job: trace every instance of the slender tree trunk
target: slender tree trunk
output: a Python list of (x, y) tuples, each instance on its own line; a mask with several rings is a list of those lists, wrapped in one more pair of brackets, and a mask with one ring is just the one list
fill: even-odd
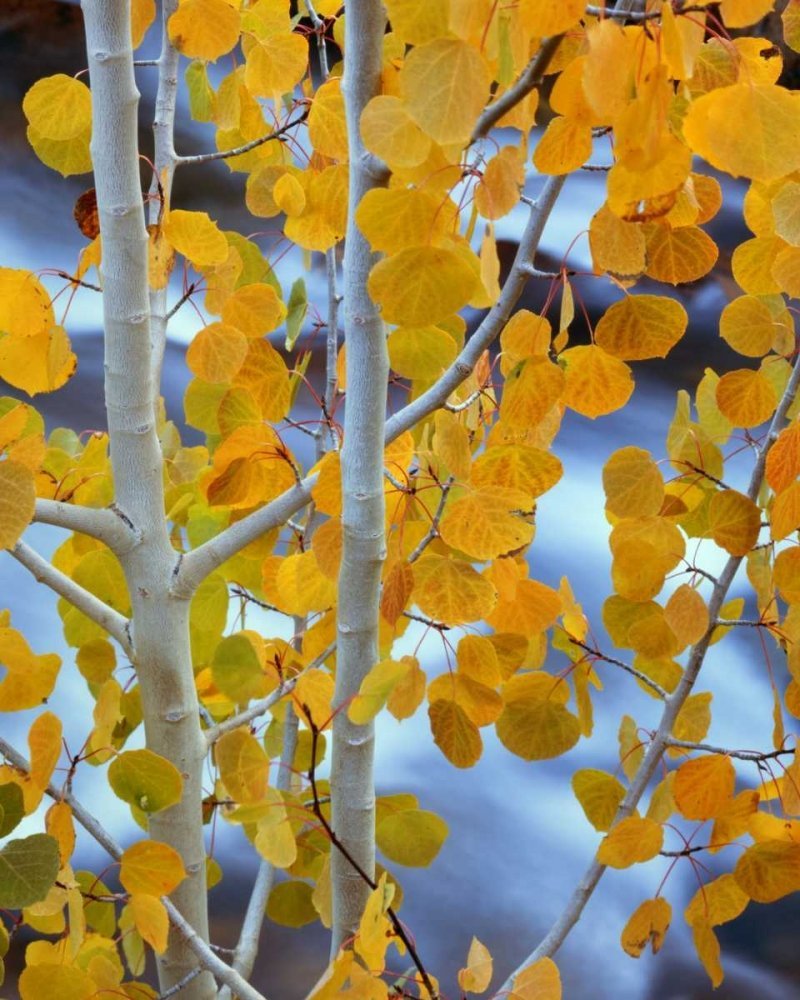
[[(134, 80), (129, 0), (83, 0), (93, 107), (92, 151), (103, 247), (102, 269), (105, 339), (105, 393), (117, 506), (141, 532), (141, 542), (121, 558), (132, 600), (133, 658), (141, 688), (147, 747), (172, 761), (183, 774), (184, 792), (181, 803), (151, 818), (150, 835), (171, 845), (182, 855), (188, 876), (172, 897), (180, 912), (204, 940), (208, 940), (205, 852), (201, 819), (201, 779), (206, 747), (201, 730), (189, 647), (188, 602), (173, 597), (168, 590), (177, 559), (169, 540), (164, 510), (162, 455), (155, 426), (147, 267), (148, 259), (137, 145), (137, 116), (139, 96)], [(177, 983), (199, 964), (196, 955), (172, 932), (167, 950), (159, 960), (159, 978), (162, 991)], [(217, 994), (212, 977), (204, 972), (182, 990), (182, 1000), (209, 1000)]]
[[(349, 0), (346, 22), (344, 89), (348, 127), (350, 168), (348, 229), (346, 237), (344, 267), (345, 338), (347, 367), (347, 388), (344, 443), (342, 453), (343, 525), (343, 553), (339, 584), (337, 672), (334, 705), (343, 707), (334, 719), (331, 781), (333, 829), (354, 859), (371, 876), (374, 871), (374, 846), (373, 725), (357, 726), (348, 721), (345, 704), (358, 690), (362, 679), (377, 660), (380, 574), (385, 555), (383, 469), (384, 430), (388, 372), (388, 359), (383, 321), (366, 290), (367, 277), (375, 259), (354, 221), (355, 208), (373, 183), (363, 166), (365, 154), (358, 129), (361, 112), (370, 99), (379, 92), (385, 18), (380, 0)], [(332, 954), (356, 931), (369, 889), (344, 855), (333, 849), (331, 867), (333, 903)]]

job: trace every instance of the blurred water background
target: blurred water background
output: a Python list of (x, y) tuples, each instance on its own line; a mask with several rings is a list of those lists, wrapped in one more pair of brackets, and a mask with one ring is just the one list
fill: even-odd
[[(485, 752), (476, 767), (464, 773), (451, 767), (433, 745), (424, 712), (402, 725), (387, 717), (380, 723), (377, 768), (379, 794), (410, 790), (450, 823), (450, 838), (430, 870), (399, 870), (405, 893), (402, 916), (416, 937), (423, 959), (453, 997), (455, 972), (464, 960), (473, 933), (489, 946), (495, 958), (495, 986), (529, 951), (557, 916), (600, 840), (585, 820), (569, 786), (571, 773), (583, 766), (617, 769), (616, 727), (624, 710), (646, 728), (656, 719), (654, 702), (627, 676), (599, 665), (606, 690), (597, 697), (595, 735), (555, 762), (528, 764), (511, 755), (484, 729)], [(534, 576), (554, 586), (566, 574), (604, 646), (599, 610), (611, 587), (600, 472), (610, 453), (625, 444), (637, 444), (661, 459), (677, 386), (694, 389), (707, 364), (725, 370), (738, 364), (717, 337), (717, 317), (733, 292), (725, 267), (732, 248), (747, 236), (739, 217), (742, 189), (727, 181), (725, 208), (709, 229), (722, 248), (721, 262), (709, 278), (674, 293), (687, 305), (691, 330), (669, 360), (636, 365), (637, 392), (626, 410), (594, 422), (569, 414), (553, 448), (565, 465), (565, 477), (537, 506), (537, 537), (531, 551)], [(72, 219), (73, 201), (91, 182), (88, 176), (64, 180), (42, 165), (27, 146), (19, 101), (36, 78), (55, 72), (74, 73), (85, 65), (79, 8), (56, 0), (0, 0), (0, 266), (73, 269), (83, 240)], [(635, 906), (655, 893), (669, 866), (667, 859), (606, 876), (558, 959), (568, 1000), (701, 1000), (712, 993), (696, 959), (680, 912), (699, 884), (686, 859), (673, 869), (665, 890), (674, 907), (674, 921), (661, 955), (633, 961), (621, 951), (618, 935)], [(800, 995), (799, 905), (791, 900), (764, 908), (754, 903), (740, 920), (720, 929), (727, 979), (715, 996), (727, 1000), (779, 1000)], [(762, 652), (753, 636), (735, 636), (713, 650), (698, 689), (714, 691), (714, 722), (708, 739), (726, 747), (769, 748), (771, 737), (771, 696)], [(0, 558), (0, 606), (7, 606), (37, 652), (58, 651), (65, 660), (53, 700), (73, 746), (80, 744), (91, 726), (92, 701), (64, 643), (53, 598), (8, 556)], [(77, 374), (63, 390), (35, 401), (51, 428), (63, 425), (82, 431), (104, 427), (99, 297), (83, 291), (70, 308), (68, 327), (79, 360)], [(320, 927), (294, 932), (266, 923), (262, 955), (253, 982), (273, 1000), (303, 996), (325, 965), (326, 935)], [(207, 211), (225, 226), (247, 234), (262, 227), (243, 207), (243, 176), (218, 165), (179, 171), (173, 204)], [(212, 894), (215, 943), (233, 945), (257, 862), (240, 845), (238, 830), (223, 831), (218, 850), (225, 877)], [(570, 179), (544, 235), (540, 267), (554, 266), (603, 200), (603, 175), (584, 173)], [(163, 391), (171, 417), (180, 420), (182, 393), (189, 376), (181, 354), (200, 321), (185, 308), (172, 324)], [(132, 836), (127, 808), (80, 770), (77, 785), (114, 835)], [(603, 279), (577, 278), (574, 286), (593, 321), (619, 293)], [(208, 129), (179, 127), (177, 146), (183, 153), (213, 147)], [(498, 228), (506, 267), (525, 216), (522, 207)], [(4, 735), (22, 746), (33, 712), (0, 720)], [(48, 555), (62, 538), (60, 532), (35, 525), (26, 537)], [(140, 69), (144, 122), (149, 121), (155, 70)], [(586, 239), (578, 240), (568, 262), (576, 269), (590, 269)], [(301, 260), (293, 258), (278, 271), (285, 291), (299, 272)], [(104, 864), (92, 842), (81, 841), (80, 864)], [(746, 454), (725, 473), (733, 482), (745, 480), (749, 467)], [(429, 665), (441, 660), (439, 640), (426, 640), (422, 655)], [(531, 286), (522, 305), (540, 308), (546, 289)], [(307, 277), (311, 299), (324, 300), (318, 270)], [(287, 627), (272, 618), (260, 620), (267, 635)], [(144, 55), (155, 55), (156, 41), (151, 32)], [(540, 181), (531, 175), (527, 192), (535, 197)], [(142, 151), (151, 149), (149, 133), (142, 130)], [(754, 785), (758, 777), (752, 768), (741, 775)], [(12, 970), (4, 994), (14, 997)]]

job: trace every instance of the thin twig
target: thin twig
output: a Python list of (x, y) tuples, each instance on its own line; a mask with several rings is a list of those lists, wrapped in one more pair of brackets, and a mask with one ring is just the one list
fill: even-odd
[(281, 140), (286, 133), (306, 120), (309, 112), (305, 109), (302, 114), (297, 118), (288, 122), (266, 135), (250, 141), (233, 149), (200, 154), (176, 157), (176, 165), (197, 165), (230, 158), (247, 153), (270, 141)]
[(621, 660), (603, 653), (597, 649), (569, 635), (569, 641), (583, 650), (593, 658), (617, 666), (635, 677), (653, 691), (662, 701), (666, 701), (670, 695), (664, 688), (651, 678), (631, 665)]
[(409, 556), (407, 561), (410, 564), (416, 561), (422, 554), (429, 544), (437, 538), (439, 534), (439, 525), (442, 517), (449, 493), (456, 479), (451, 476), (442, 484), (440, 500), (436, 511), (432, 520), (430, 528)]
[(668, 737), (665, 742), (666, 748), (683, 749), (689, 751), (709, 753), (757, 763), (794, 754), (796, 750), (787, 748), (766, 752), (739, 750), (719, 747), (708, 744), (680, 740)]
[(71, 604), (102, 628), (117, 641), (130, 658), (133, 654), (129, 620), (59, 570), (24, 542), (19, 542), (8, 552), (30, 572), (37, 581), (44, 584)]
[[(306, 712), (312, 736), (308, 776), (313, 798), (312, 810), (317, 819), (326, 832), (332, 844), (342, 855), (367, 885), (374, 891), (378, 884), (361, 867), (338, 838), (322, 810), (316, 782), (316, 761), (319, 730), (311, 720), (310, 712)], [(419, 956), (413, 941), (391, 906), (386, 908), (386, 914), (390, 921), (397, 937), (404, 943), (413, 962), (429, 995), (430, 1000), (439, 1000), (439, 995)]]
[(203, 966), (198, 966), (192, 970), (177, 983), (159, 995), (157, 1000), (167, 1000), (167, 998), (172, 997), (179, 993), (203, 971)]

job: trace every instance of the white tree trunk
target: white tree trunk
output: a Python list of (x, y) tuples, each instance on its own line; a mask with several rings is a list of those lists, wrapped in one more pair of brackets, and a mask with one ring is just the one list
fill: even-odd
[[(169, 541), (164, 510), (162, 455), (154, 419), (155, 387), (152, 376), (147, 244), (137, 145), (137, 115), (139, 95), (134, 81), (129, 0), (83, 0), (93, 107), (92, 152), (103, 248), (102, 268), (105, 339), (105, 392), (117, 507), (142, 535), (139, 543), (121, 557), (132, 600), (133, 658), (141, 688), (147, 747), (172, 761), (183, 774), (184, 792), (181, 803), (151, 818), (150, 835), (173, 846), (182, 856), (188, 876), (172, 897), (182, 916), (204, 940), (208, 940), (205, 852), (201, 816), (201, 776), (207, 747), (201, 731), (189, 646), (188, 603), (171, 595), (169, 587), (178, 558)], [(159, 960), (159, 978), (162, 991), (176, 984), (198, 965), (198, 958), (181, 937), (172, 932), (167, 950)], [(212, 975), (205, 973), (185, 985), (181, 1000), (209, 1000), (217, 994)]]
[[(344, 90), (347, 116), (350, 167), (349, 214), (344, 263), (344, 291), (347, 382), (344, 443), (342, 453), (343, 527), (343, 554), (339, 580), (337, 669), (334, 706), (341, 706), (357, 692), (362, 679), (377, 660), (380, 576), (385, 553), (383, 471), (384, 429), (387, 393), (388, 359), (383, 321), (366, 291), (367, 276), (376, 259), (354, 221), (355, 208), (374, 182), (365, 170), (359, 124), (361, 113), (368, 101), (379, 92), (385, 18), (380, 0), (349, 0), (346, 22)], [(333, 727), (331, 784), (333, 829), (351, 856), (370, 877), (374, 874), (374, 844), (373, 725), (357, 726), (349, 722), (345, 708), (336, 714)], [(356, 930), (370, 888), (342, 853), (333, 848), (331, 864), (333, 903), (332, 954)]]

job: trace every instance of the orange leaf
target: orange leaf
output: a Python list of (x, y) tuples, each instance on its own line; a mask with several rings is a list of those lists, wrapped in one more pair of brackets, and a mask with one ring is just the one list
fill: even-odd
[(119, 879), (128, 893), (142, 893), (159, 896), (171, 893), (185, 878), (186, 874), (180, 855), (170, 845), (150, 840), (141, 840), (130, 847), (122, 854)]
[(592, 419), (618, 410), (626, 404), (633, 391), (634, 385), (628, 365), (604, 351), (601, 347), (594, 345), (572, 347), (560, 355), (566, 366), (566, 376), (563, 401), (567, 406), (579, 413)]
[(727, 756), (716, 754), (706, 756), (687, 761), (677, 771), (673, 787), (673, 796), (680, 811), (687, 819), (698, 820), (706, 820), (714, 817), (723, 810), (733, 796), (735, 785), (735, 770), (731, 761)]
[(645, 862), (656, 856), (662, 848), (663, 840), (663, 829), (659, 824), (650, 819), (631, 816), (622, 820), (613, 827), (603, 840), (597, 852), (597, 858), (600, 863), (615, 868), (627, 868), (634, 864)]

